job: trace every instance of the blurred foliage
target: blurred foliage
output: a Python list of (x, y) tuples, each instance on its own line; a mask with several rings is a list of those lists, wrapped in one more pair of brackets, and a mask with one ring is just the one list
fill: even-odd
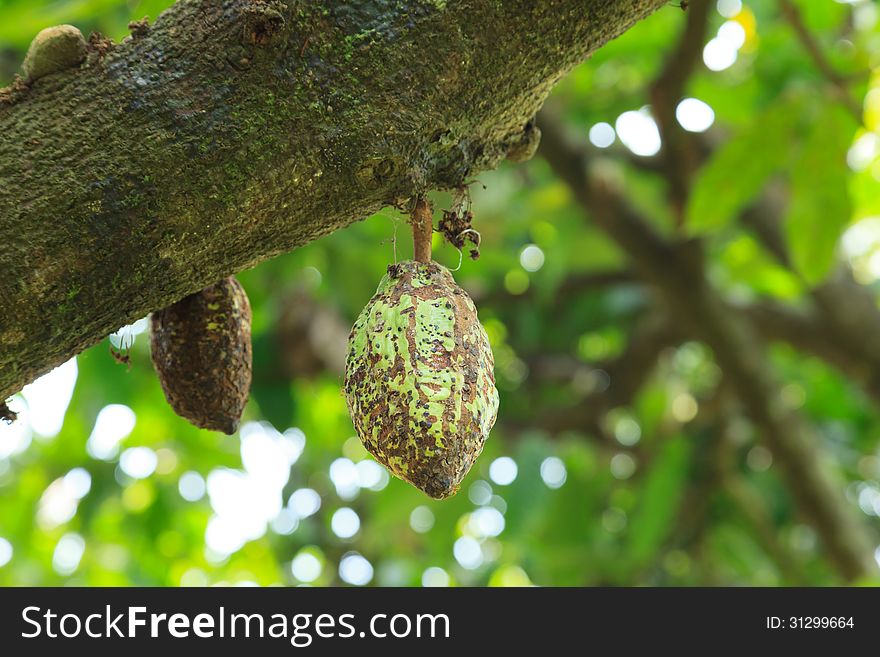
[[(170, 412), (151, 367), (147, 332), (133, 336), (130, 368), (113, 361), (107, 341), (76, 357), (76, 383), (58, 435), (41, 435), (39, 418), (64, 402), (57, 387), (41, 402), (35, 393), (14, 399), (23, 421), (0, 429), (0, 585), (165, 585), (222, 583), (313, 584), (591, 585), (828, 584), (839, 582), (812, 529), (800, 520), (770, 458), (744, 419), (733, 423), (733, 470), (753, 493), (790, 563), (779, 563), (750, 518), (717, 481), (717, 430), (701, 416), (715, 395), (719, 374), (709, 350), (691, 341), (663, 350), (655, 370), (630, 404), (603, 415), (600, 426), (553, 432), (544, 421), (578, 406), (603, 384), (601, 365), (621, 352), (649, 303), (647, 290), (635, 284), (580, 289), (566, 283), (586, 273), (628, 268), (619, 248), (585, 218), (565, 184), (539, 159), (482, 174), (471, 189), (475, 226), (482, 234), (482, 258), (463, 261), (455, 277), (475, 297), (495, 351), (501, 403), (499, 423), (457, 497), (439, 503), (361, 463), (370, 459), (354, 436), (340, 389), (339, 340), (373, 292), (387, 265), (411, 253), (406, 222), (392, 209), (240, 275), (254, 309), (255, 382), (240, 438), (197, 430)], [(744, 41), (732, 66), (716, 72), (700, 65), (686, 92), (714, 109), (714, 130), (727, 140), (697, 177), (686, 215), (688, 229), (705, 234), (710, 277), (719, 289), (740, 299), (770, 298), (793, 304), (832, 267), (841, 234), (851, 222), (880, 214), (877, 149), (853, 166), (853, 144), (880, 139), (880, 77), (853, 84), (853, 93), (867, 104), (863, 127), (842, 110), (774, 2), (748, 2), (726, 18), (713, 8), (708, 38), (730, 19), (743, 27)], [(848, 497), (876, 528), (880, 505), (880, 416), (862, 392), (836, 370), (787, 346), (776, 346), (770, 358), (784, 377), (786, 398), (822, 429), (823, 446), (848, 483)], [(588, 128), (649, 104), (648, 89), (686, 16), (670, 5), (608, 45), (561, 81), (552, 98), (587, 145)], [(156, 16), (170, 1), (0, 0), (0, 77), (10, 80), (37, 30), (62, 21), (122, 39), (129, 20)], [(877, 5), (871, 2), (799, 1), (805, 20), (834, 66), (856, 75), (880, 63)], [(795, 271), (783, 267), (732, 220), (778, 174), (789, 180), (792, 199), (786, 226)], [(633, 157), (619, 141), (603, 152), (603, 164), (637, 206), (648, 208), (664, 233), (678, 229), (661, 177), (631, 165)], [(99, 413), (110, 404), (128, 406), (136, 419), (133, 429), (99, 459), (86, 450)], [(867, 247), (852, 262), (861, 281), (872, 284), (880, 270)], [(437, 240), (435, 259), (453, 268), (459, 265), (459, 252)], [(293, 461), (288, 479), (270, 481), (277, 459)], [(529, 244), (539, 247), (542, 263), (521, 257)], [(246, 530), (228, 523), (248, 516), (258, 519)], [(310, 492), (320, 495), (320, 509), (308, 515)], [(352, 516), (340, 508), (353, 509), (360, 523), (351, 537)], [(450, 197), (438, 193), (435, 206), (449, 207)], [(229, 538), (249, 530), (247, 541)]]

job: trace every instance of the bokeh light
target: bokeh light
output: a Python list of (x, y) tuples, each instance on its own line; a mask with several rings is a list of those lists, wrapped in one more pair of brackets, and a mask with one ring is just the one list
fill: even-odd
[(656, 123), (648, 109), (644, 108), (637, 111), (628, 111), (621, 114), (615, 122), (615, 128), (618, 136), (623, 144), (636, 155), (647, 157), (655, 155), (661, 150), (661, 140), (659, 130)]
[(490, 484), (484, 480), (480, 479), (471, 484), (468, 490), (468, 497), (471, 502), (478, 506), (488, 504), (492, 495), (492, 488)]
[(676, 117), (680, 125), (686, 130), (692, 132), (703, 132), (709, 129), (715, 121), (715, 115), (713, 109), (706, 103), (695, 98), (685, 98), (676, 106)]
[(357, 513), (352, 509), (347, 507), (343, 507), (335, 511), (331, 519), (331, 528), (334, 534), (341, 538), (350, 538), (354, 536), (360, 528), (360, 519)]
[(469, 533), (478, 538), (493, 537), (500, 535), (504, 529), (505, 525), (505, 520), (501, 511), (494, 507), (486, 506), (478, 509), (471, 513), (468, 520), (467, 527)]
[(122, 470), (126, 475), (135, 479), (143, 479), (152, 475), (158, 464), (158, 458), (155, 452), (151, 449), (147, 447), (135, 447), (125, 450), (120, 456), (119, 463)]
[(37, 512), (37, 523), (43, 530), (50, 530), (68, 522), (75, 516), (80, 500), (87, 495), (91, 488), (91, 476), (84, 468), (76, 468), (51, 483), (41, 496)]
[(344, 457), (340, 457), (333, 461), (329, 469), (330, 478), (336, 488), (337, 495), (343, 499), (350, 500), (357, 496), (360, 488), (360, 476), (357, 467), (354, 462), (349, 459)]
[(86, 545), (83, 537), (76, 533), (66, 533), (59, 539), (53, 552), (52, 563), (54, 570), (60, 575), (69, 575), (76, 571), (84, 554)]
[(206, 492), (206, 484), (204, 478), (196, 472), (192, 471), (187, 471), (182, 474), (178, 483), (178, 489), (181, 496), (187, 501), (194, 502), (203, 498)]
[(371, 563), (363, 556), (355, 552), (350, 552), (343, 556), (339, 565), (339, 575), (342, 580), (350, 584), (358, 586), (363, 586), (369, 583), (373, 577), (373, 568)]
[(53, 437), (59, 433), (63, 425), (64, 416), (72, 396), (78, 372), (76, 358), (74, 357), (23, 388), (22, 393), (30, 412), (29, 417), (30, 425), (34, 432), (45, 437)]
[(299, 525), (300, 520), (298, 516), (287, 508), (280, 511), (276, 517), (271, 520), (270, 525), (273, 532), (280, 535), (289, 535), (295, 532)]
[(305, 436), (298, 430), (281, 433), (265, 422), (244, 424), (241, 430), (241, 459), (244, 469), (216, 468), (208, 474), (206, 488), (214, 515), (209, 520), (205, 534), (206, 546), (211, 552), (210, 556), (221, 559), (239, 550), (245, 543), (261, 538), (266, 532), (270, 523), (279, 515), (283, 507), (282, 493), (290, 477), (290, 469), (300, 456), (305, 445)]
[(110, 404), (99, 411), (93, 428), (86, 445), (88, 453), (95, 459), (110, 460), (117, 456), (119, 443), (133, 431), (136, 423), (136, 417), (134, 411), (127, 406), (120, 404)]
[(741, 0), (718, 0), (716, 6), (718, 13), (725, 18), (732, 18), (739, 14), (742, 9), (742, 4)]
[(304, 548), (295, 556), (291, 563), (291, 571), (294, 577), (301, 582), (308, 583), (314, 582), (321, 574), (323, 569), (323, 559), (318, 550), (314, 548)]
[(25, 451), (31, 443), (32, 437), (30, 418), (30, 412), (26, 403), (21, 396), (15, 395), (8, 401), (8, 409), (18, 414), (18, 420), (12, 423), (0, 422), (0, 460)]
[(636, 469), (636, 463), (633, 457), (627, 453), (622, 452), (614, 455), (610, 462), (610, 467), (612, 475), (618, 479), (627, 479), (632, 476)]
[(315, 490), (308, 488), (301, 488), (293, 492), (290, 497), (288, 503), (289, 508), (298, 518), (306, 518), (316, 513), (321, 507), (321, 497)]
[[(859, 333), (834, 307), (851, 271), (865, 303), (840, 306), (870, 319), (880, 280), (880, 80), (869, 71), (880, 55), (877, 4), (861, 0), (797, 4), (809, 32), (844, 86), (832, 80), (784, 13), (737, 0), (712, 0), (703, 40), (687, 45), (697, 64), (660, 111), (643, 104), (664, 100), (661, 74), (697, 12), (663, 8), (565, 77), (541, 121), (545, 144), (531, 161), (469, 176), (463, 190), (429, 191), (437, 218), (461, 202), (482, 237), (480, 260), (472, 262), (466, 249), (455, 279), (473, 298), (493, 348), (501, 412), (484, 451), (452, 500), (434, 501), (392, 475), (366, 449), (354, 432), (341, 388), (349, 328), (390, 263), (411, 257), (405, 213), (386, 207), (376, 216), (237, 274), (252, 301), (254, 381), (239, 431), (231, 437), (193, 427), (170, 410), (150, 362), (149, 317), (142, 318), (13, 394), (7, 402), (20, 419), (0, 429), (0, 580), (10, 585), (333, 586), (451, 586), (783, 584), (836, 585), (851, 583), (829, 555), (829, 533), (800, 509), (796, 490), (781, 473), (787, 464), (722, 375), (730, 354), (702, 342), (725, 331), (693, 333), (654, 289), (665, 281), (644, 275), (632, 246), (607, 227), (630, 210), (671, 247), (699, 232), (699, 281), (730, 311), (755, 325), (776, 390), (769, 403), (814, 425), (824, 460), (869, 537), (880, 521), (880, 425), (871, 390), (870, 340), (841, 339), (834, 322)], [(0, 40), (19, 33), (21, 43), (3, 41), (0, 73), (11, 79), (49, 3), (13, 0), (0, 6)], [(678, 536), (680, 505), (705, 494), (705, 452), (720, 428), (725, 443), (710, 515), (688, 521), (703, 539), (698, 546)], [(113, 0), (81, 25), (113, 36), (127, 34), (129, 5)], [(825, 281), (808, 281), (798, 262), (826, 259), (835, 243), (834, 265)], [(597, 186), (583, 189), (560, 172), (578, 156)], [(735, 492), (747, 488), (762, 505), (767, 528), (757, 526)], [(571, 139), (571, 159), (554, 161), (549, 148), (554, 126)], [(779, 229), (777, 245), (742, 222), (766, 214)], [(436, 261), (454, 269), (460, 255), (435, 234)], [(768, 317), (815, 327), (791, 340)], [(822, 176), (816, 198), (797, 189), (803, 173)], [(791, 132), (759, 130), (780, 109)], [(430, 147), (457, 153), (455, 129)], [(822, 210), (815, 231), (798, 224), (816, 208)], [(128, 368), (108, 354), (108, 344), (132, 359)], [(591, 205), (583, 191), (623, 202)], [(860, 562), (880, 559), (875, 540)], [(464, 140), (465, 156), (481, 146)], [(687, 176), (674, 180), (680, 158)]]
[(544, 264), (545, 256), (541, 248), (534, 244), (529, 244), (520, 251), (520, 264), (527, 272), (535, 272), (541, 269)]
[(413, 509), (409, 519), (410, 525), (413, 530), (419, 533), (425, 533), (431, 530), (434, 525), (435, 520), (434, 515), (427, 506), (422, 505)]
[(436, 567), (429, 567), (423, 572), (421, 580), (423, 587), (447, 587), (451, 585), (451, 580), (447, 572), (442, 568), (434, 566)]
[(706, 44), (703, 51), (703, 59), (707, 68), (716, 72), (724, 70), (730, 67), (737, 61), (739, 49), (744, 45), (746, 38), (745, 30), (739, 22), (729, 19), (720, 26), (715, 37)]
[(14, 553), (13, 545), (6, 539), (0, 536), (0, 569), (11, 561)]
[(552, 489), (557, 489), (563, 486), (567, 477), (567, 471), (563, 462), (560, 458), (551, 456), (546, 458), (541, 464), (540, 469), (541, 476), (546, 486)]
[(479, 542), (473, 538), (468, 536), (463, 536), (455, 541), (453, 553), (457, 562), (463, 567), (467, 569), (477, 569), (483, 562), (483, 556)]
[(592, 126), (589, 131), (589, 139), (592, 144), (599, 148), (608, 148), (614, 143), (616, 135), (613, 126), (606, 122), (599, 122)]
[(503, 486), (510, 485), (516, 479), (518, 470), (516, 462), (510, 457), (505, 456), (495, 459), (491, 464), (489, 470), (490, 477), (494, 483)]

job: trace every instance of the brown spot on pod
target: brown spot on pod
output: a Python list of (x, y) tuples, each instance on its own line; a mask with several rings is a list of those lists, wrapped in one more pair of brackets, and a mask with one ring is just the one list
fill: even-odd
[(198, 427), (231, 434), (236, 431), (249, 394), (252, 376), (251, 309), (245, 292), (235, 277), (229, 277), (162, 310), (153, 313), (151, 319), (151, 349), (153, 362), (167, 400), (176, 413)]

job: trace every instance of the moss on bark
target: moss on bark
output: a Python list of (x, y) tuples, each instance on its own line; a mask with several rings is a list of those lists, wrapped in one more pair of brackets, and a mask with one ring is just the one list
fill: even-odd
[(420, 1), (364, 0), (342, 3), (261, 0), (183, 1), (162, 14), (152, 26), (135, 25), (132, 37), (115, 46), (93, 36), (83, 66), (51, 74), (0, 95), (0, 285), (5, 310), (0, 317), (0, 400), (123, 325), (231, 274), (315, 239), (422, 190), (456, 186), (476, 172), (493, 166), (523, 143), (522, 133), (555, 82), (577, 62), (665, 2), (661, 0), (558, 0), (551, 2), (476, 0)]

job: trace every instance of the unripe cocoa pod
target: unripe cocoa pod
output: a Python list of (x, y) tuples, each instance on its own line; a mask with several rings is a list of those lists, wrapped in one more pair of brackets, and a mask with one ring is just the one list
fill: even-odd
[(85, 39), (79, 29), (70, 25), (59, 25), (43, 29), (37, 34), (31, 43), (22, 66), (24, 77), (29, 81), (33, 81), (47, 75), (78, 66), (82, 63), (86, 56), (87, 47)]
[(376, 293), (358, 317), (350, 334), (344, 384), (346, 400), (357, 433), (368, 451), (392, 472), (438, 500), (453, 495), (480, 453), (496, 418), (499, 401), (494, 379), (494, 359), (485, 330), (479, 322), (473, 301), (455, 282), (449, 270), (434, 262), (406, 261), (390, 266)]
[(249, 394), (252, 376), (251, 309), (245, 292), (235, 277), (229, 277), (162, 310), (153, 313), (151, 317), (151, 349), (153, 362), (167, 400), (176, 413), (198, 427), (231, 434), (236, 431)]

